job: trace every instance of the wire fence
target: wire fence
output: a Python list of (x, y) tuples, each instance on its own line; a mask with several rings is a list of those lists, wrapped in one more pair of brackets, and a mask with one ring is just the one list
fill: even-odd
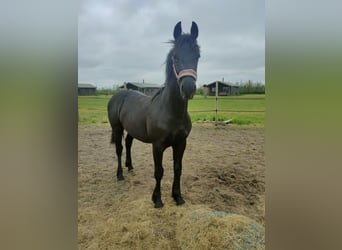
[[(261, 115), (265, 113), (265, 109), (236, 109), (219, 108), (215, 108), (211, 109), (189, 109), (189, 113), (196, 114), (197, 114), (202, 118), (200, 114), (203, 114), (203, 118), (207, 116), (205, 115), (212, 114), (210, 120), (215, 121), (217, 124), (220, 118), (222, 121), (222, 116), (227, 116), (227, 114), (232, 113), (239, 115), (239, 113), (249, 116), (248, 114), (251, 114), (250, 116), (256, 117), (253, 114), (257, 115), (257, 113)], [(226, 101), (223, 99), (219, 100), (218, 99), (218, 104), (222, 104), (222, 101)], [(253, 99), (256, 100), (265, 100), (263, 99)], [(234, 99), (233, 102), (234, 102), (238, 99)], [(192, 100), (196, 102), (198, 100)], [(231, 122), (231, 119), (228, 120)], [(252, 99), (248, 99), (248, 101), (250, 100)], [(231, 100), (230, 98), (229, 101)], [(204, 119), (199, 119), (202, 120)]]
[[(265, 104), (264, 106), (265, 96), (259, 97), (248, 97), (228, 96), (222, 97), (224, 96), (218, 96), (218, 91), (216, 91), (215, 96), (204, 96), (202, 100), (202, 98), (196, 98), (190, 101), (193, 103), (189, 106), (189, 113), (207, 113), (214, 114), (213, 120), (217, 123), (218, 121), (218, 117), (219, 113), (258, 113), (260, 114), (265, 113)], [(218, 90), (218, 85), (215, 89)]]
[(202, 113), (209, 112), (224, 112), (241, 113), (263, 113), (266, 111), (264, 110), (237, 110), (221, 109), (214, 109), (212, 110), (189, 110), (189, 112), (204, 112)]

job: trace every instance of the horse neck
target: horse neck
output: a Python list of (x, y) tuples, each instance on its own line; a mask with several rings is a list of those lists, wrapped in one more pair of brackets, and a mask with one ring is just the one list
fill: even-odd
[(166, 82), (165, 84), (165, 88), (163, 92), (163, 105), (165, 108), (166, 106), (168, 111), (172, 113), (172, 115), (176, 116), (180, 116), (182, 117), (186, 115), (187, 113), (188, 101), (183, 99), (181, 96), (179, 87), (178, 82), (173, 72), (173, 70), (167, 72)]

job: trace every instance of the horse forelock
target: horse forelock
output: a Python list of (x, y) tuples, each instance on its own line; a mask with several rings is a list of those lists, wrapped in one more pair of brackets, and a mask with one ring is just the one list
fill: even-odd
[(196, 39), (189, 34), (183, 34), (175, 40), (171, 40), (167, 43), (170, 43), (176, 48), (180, 46), (184, 46), (185, 44), (189, 46), (189, 48), (196, 48), (196, 46), (199, 50), (199, 46)]

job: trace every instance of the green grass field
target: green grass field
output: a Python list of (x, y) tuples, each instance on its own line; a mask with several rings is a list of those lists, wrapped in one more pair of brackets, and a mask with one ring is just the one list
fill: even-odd
[[(218, 120), (221, 121), (232, 119), (232, 123), (241, 125), (248, 124), (262, 126), (264, 125), (265, 117), (265, 112), (244, 112), (247, 111), (265, 111), (265, 95), (259, 94), (257, 95), (245, 95), (237, 96), (219, 97), (218, 104)], [(79, 124), (93, 124), (106, 123), (108, 122), (107, 115), (107, 109), (106, 111), (107, 104), (111, 96), (102, 95), (100, 96), (78, 96), (78, 104), (79, 116), (78, 118)], [(215, 121), (215, 108), (216, 110), (215, 97), (210, 96), (206, 98), (197, 94), (191, 101), (190, 99), (188, 108), (192, 122), (211, 121)]]

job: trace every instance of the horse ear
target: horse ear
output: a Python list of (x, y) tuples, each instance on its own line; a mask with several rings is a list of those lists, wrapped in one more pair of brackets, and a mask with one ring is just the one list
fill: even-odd
[(181, 25), (181, 21), (179, 21), (176, 25), (174, 29), (173, 35), (175, 40), (181, 35), (182, 31)]
[(191, 31), (191, 36), (196, 39), (198, 36), (198, 27), (196, 23), (194, 22), (192, 22)]

